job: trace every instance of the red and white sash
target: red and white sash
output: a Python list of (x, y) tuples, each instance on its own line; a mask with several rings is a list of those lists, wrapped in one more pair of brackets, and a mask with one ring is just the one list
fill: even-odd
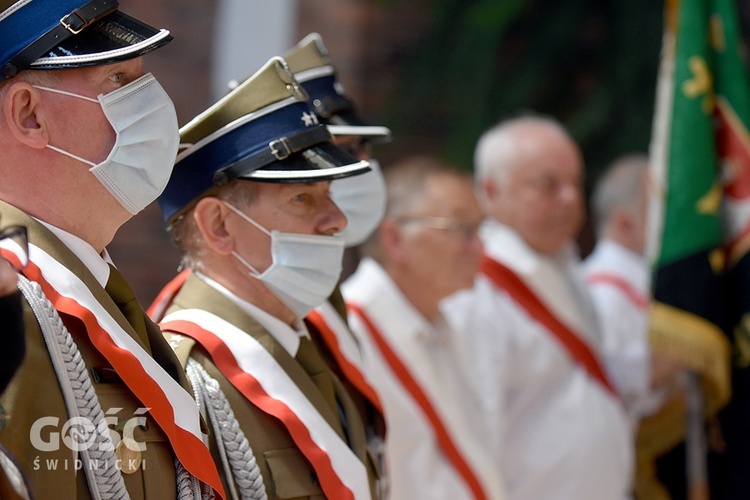
[[(81, 279), (41, 248), (29, 244), (29, 263), (22, 272), (28, 279), (39, 284), (47, 297), (58, 311), (80, 319), (84, 323), (91, 342), (107, 360), (128, 387), (149, 411), (168, 438), (177, 457), (185, 468), (201, 481), (211, 486), (221, 498), (225, 498), (219, 475), (209, 450), (203, 442), (197, 405), (185, 389), (176, 381), (126, 332), (98, 301)], [(0, 249), (0, 254), (15, 264), (20, 263), (19, 253), (12, 243), (4, 240)]]
[(169, 282), (159, 293), (147, 310), (147, 314), (153, 321), (157, 322), (161, 320), (173, 301), (178, 292), (192, 273), (192, 269), (188, 268), (182, 271)]
[(252, 337), (234, 325), (211, 313), (197, 309), (184, 309), (167, 315), (161, 323), (162, 329), (191, 337), (202, 345), (209, 353), (213, 362), (230, 383), (258, 408), (282, 421), (296, 444), (312, 465), (316, 472), (323, 491), (328, 498), (343, 499), (371, 499), (368, 474), (366, 467), (318, 411), (296, 384), (265, 348)]
[(378, 329), (361, 307), (351, 302), (347, 302), (347, 309), (351, 315), (362, 321), (386, 361), (395, 375), (424, 413), (433, 429), (438, 442), (444, 454), (464, 481), (477, 500), (488, 498), (483, 486), (471, 466), (461, 452), (443, 423), (441, 418), (423, 389), (396, 352), (391, 347), (385, 337)]
[[(361, 353), (355, 339), (342, 319), (330, 303), (326, 301), (310, 313), (306, 318), (320, 333), (325, 343), (331, 351), (345, 376), (382, 414), (382, 405), (372, 385), (366, 378), (362, 369)], [(160, 292), (147, 311), (150, 318), (155, 321), (160, 321), (172, 303), (175, 297), (192, 272), (192, 269), (185, 269), (169, 282)]]
[(598, 358), (582, 340), (570, 329), (559, 320), (524, 282), (511, 269), (485, 255), (481, 264), (481, 272), (487, 276), (495, 285), (504, 290), (532, 317), (540, 323), (559, 341), (569, 354), (591, 377), (600, 382), (603, 387), (615, 397), (620, 399), (601, 365)]
[(364, 373), (362, 366), (361, 352), (352, 334), (339, 314), (329, 302), (325, 302), (310, 313), (306, 318), (320, 333), (324, 341), (332, 353), (342, 371), (347, 378), (375, 407), (382, 415), (383, 411), (381, 402), (376, 392)]
[(639, 309), (645, 309), (648, 307), (649, 303), (648, 297), (641, 293), (634, 287), (624, 279), (614, 274), (603, 272), (597, 272), (587, 276), (586, 280), (590, 285), (601, 284), (607, 284), (613, 286), (618, 289)]

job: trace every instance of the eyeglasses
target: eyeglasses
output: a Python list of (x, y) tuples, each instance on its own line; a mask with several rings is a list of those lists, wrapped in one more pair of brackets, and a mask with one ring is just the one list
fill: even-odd
[(462, 237), (464, 240), (469, 241), (477, 236), (480, 224), (479, 222), (469, 222), (463, 221), (457, 218), (437, 216), (409, 216), (398, 219), (401, 223), (410, 224), (416, 224), (422, 227), (446, 231), (455, 235)]
[(11, 249), (19, 258), (19, 262), (10, 261), (17, 270), (21, 271), (28, 263), (28, 253), (29, 255), (27, 227), (19, 225), (12, 225), (4, 228), (0, 229), (0, 247), (5, 247)]

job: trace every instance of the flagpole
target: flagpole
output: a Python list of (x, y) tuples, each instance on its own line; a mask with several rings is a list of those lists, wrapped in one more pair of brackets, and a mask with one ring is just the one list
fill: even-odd
[(686, 434), (685, 438), (686, 454), (686, 470), (688, 493), (688, 500), (709, 500), (706, 440), (704, 422), (704, 399), (699, 375), (692, 371), (686, 371), (684, 381), (686, 401), (685, 411), (686, 423)]

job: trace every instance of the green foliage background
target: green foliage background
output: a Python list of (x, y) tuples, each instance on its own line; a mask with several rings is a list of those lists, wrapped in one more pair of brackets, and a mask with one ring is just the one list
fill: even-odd
[(432, 29), (398, 84), (387, 118), (396, 136), (421, 145), (460, 166), (470, 169), (474, 143), (484, 130), (504, 118), (524, 112), (548, 114), (561, 121), (580, 144), (586, 159), (589, 185), (606, 164), (622, 153), (648, 150), (663, 22), (662, 2), (650, 0), (438, 0), (431, 7)]

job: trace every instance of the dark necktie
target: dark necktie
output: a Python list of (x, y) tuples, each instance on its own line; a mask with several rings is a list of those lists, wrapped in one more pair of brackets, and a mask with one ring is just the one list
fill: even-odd
[(368, 452), (364, 424), (356, 407), (343, 384), (328, 367), (321, 353), (316, 346), (309, 338), (301, 336), (297, 354), (295, 358), (310, 376), (323, 395), (326, 400), (338, 417), (342, 427), (336, 431), (341, 432), (348, 445), (367, 467), (370, 474), (376, 474), (371, 468), (373, 462), (367, 456)]
[(144, 312), (137, 300), (133, 291), (119, 271), (115, 267), (110, 264), (110, 275), (105, 290), (110, 296), (133, 328), (148, 351), (151, 352), (150, 345)]
[(341, 406), (336, 393), (336, 386), (333, 375), (323, 359), (317, 348), (311, 340), (305, 336), (301, 336), (298, 350), (295, 358), (311, 378), (320, 391), (324, 398), (335, 414), (339, 417), (342, 424), (342, 430), (346, 431), (346, 417), (344, 411)]
[(323, 395), (327, 403), (335, 410), (337, 409), (335, 387), (331, 374), (316, 347), (308, 337), (301, 336), (298, 350), (295, 358), (312, 379)]

